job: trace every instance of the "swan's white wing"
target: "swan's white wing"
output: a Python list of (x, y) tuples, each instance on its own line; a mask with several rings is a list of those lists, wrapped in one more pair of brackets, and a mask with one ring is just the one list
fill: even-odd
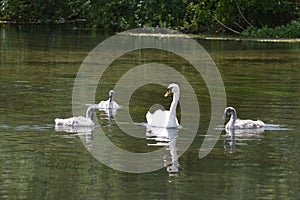
[[(110, 108), (110, 102), (109, 101), (109, 100), (105, 101), (100, 101), (98, 105), (99, 105), (99, 109), (105, 109)], [(120, 107), (117, 102), (113, 101), (112, 102), (112, 107), (111, 108), (114, 109), (119, 109)]]
[(112, 108), (115, 109), (119, 109), (120, 107), (117, 102), (113, 101), (112, 102)]
[(234, 125), (236, 127), (234, 128), (241, 129), (255, 129), (264, 127), (264, 123), (263, 122), (259, 120), (255, 121), (251, 120), (243, 120), (237, 119)]
[(150, 126), (156, 127), (171, 128), (175, 128), (180, 126), (176, 117), (177, 116), (171, 116), (170, 118), (170, 111), (166, 110), (163, 111), (159, 109), (160, 110), (156, 110), (152, 115), (149, 111), (146, 116), (147, 122)]
[(165, 127), (166, 125), (167, 116), (167, 112), (165, 111), (163, 111), (159, 109), (160, 110), (156, 110), (152, 115), (149, 111), (146, 116), (147, 122), (150, 125), (156, 127)]
[(73, 117), (73, 126), (79, 126), (77, 127), (81, 126), (83, 127), (94, 126), (94, 122), (90, 119), (85, 117), (79, 116), (77, 117)]
[(254, 121), (256, 125), (257, 128), (261, 128), (265, 126), (265, 123), (260, 120), (256, 120), (258, 121)]
[(55, 120), (55, 125), (58, 126), (76, 126), (81, 127), (79, 126), (83, 127), (94, 126), (94, 122), (91, 119), (80, 116), (78, 117), (73, 117), (65, 119), (61, 119), (57, 118)]
[(55, 125), (58, 126), (72, 126), (73, 122), (73, 117), (71, 118), (64, 119), (56, 118), (55, 121)]
[(98, 104), (100, 109), (104, 109), (109, 107), (109, 100), (105, 101), (100, 101), (99, 104)]
[(149, 126), (150, 125), (152, 124), (152, 114), (148, 111), (146, 115), (146, 119)]

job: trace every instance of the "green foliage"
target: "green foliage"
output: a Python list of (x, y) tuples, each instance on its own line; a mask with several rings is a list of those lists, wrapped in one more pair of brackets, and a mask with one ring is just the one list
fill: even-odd
[(300, 19), (297, 21), (295, 20), (285, 26), (279, 26), (274, 28), (270, 28), (266, 26), (265, 26), (260, 29), (255, 29), (250, 27), (245, 31), (241, 34), (246, 37), (265, 38), (300, 38)]
[(134, 0), (130, 1), (120, 0), (103, 0), (101, 1), (95, 0), (91, 2), (91, 13), (90, 18), (92, 22), (93, 26), (101, 29), (118, 31), (119, 30), (125, 30), (131, 28), (141, 27), (146, 26), (160, 26), (168, 28), (177, 28), (182, 26), (183, 19), (185, 7), (183, 1), (179, 0), (173, 0), (171, 4), (168, 0), (160, 0), (160, 3), (158, 5), (157, 0)]
[(286, 1), (274, 0), (184, 0), (187, 4), (186, 11), (185, 28), (192, 29), (201, 30), (201, 27), (210, 28), (217, 30), (221, 27), (223, 27), (228, 30), (230, 28), (235, 30), (238, 32), (242, 32), (249, 26), (259, 28), (266, 26), (273, 27), (286, 24), (292, 20), (298, 18), (300, 15), (299, 9), (300, 3), (295, 0)]
[(191, 1), (185, 0), (186, 4), (187, 4), (186, 8), (184, 24), (184, 27), (189, 30), (198, 30), (209, 29), (211, 25), (212, 23), (213, 25), (213, 20), (211, 16), (211, 8), (212, 6), (211, 1), (199, 0), (201, 1)]
[(66, 20), (74, 18), (78, 18), (83, 17), (82, 12), (88, 9), (88, 5), (86, 1), (87, 0), (29, 0), (2, 0), (1, 2), (0, 15), (0, 19), (4, 20), (8, 20), (18, 22), (40, 22), (60, 20), (64, 19)]
[[(98, 0), (0, 0), (0, 20), (7, 20), (17, 22), (48, 22), (84, 19), (87, 27), (111, 31), (120, 31), (140, 27), (148, 26), (153, 27), (157, 26), (174, 29), (178, 29), (190, 32), (212, 32), (229, 31), (246, 35), (251, 35), (252, 32), (258, 35), (264, 35), (266, 31), (270, 37), (281, 37), (284, 31), (290, 35), (296, 35), (294, 29), (298, 30), (294, 24), (282, 27), (293, 20), (300, 18), (300, 5), (299, 0), (198, 0)], [(273, 27), (281, 27), (279, 30)], [(272, 30), (277, 33), (272, 34)]]

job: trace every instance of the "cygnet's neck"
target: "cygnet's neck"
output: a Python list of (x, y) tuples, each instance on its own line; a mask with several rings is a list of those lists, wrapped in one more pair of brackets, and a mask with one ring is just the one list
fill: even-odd
[(236, 111), (233, 110), (231, 116), (231, 117), (228, 123), (229, 124), (228, 127), (229, 128), (231, 129), (234, 128), (235, 120), (236, 122), (237, 116)]
[(89, 107), (86, 112), (86, 118), (88, 118), (92, 120), (93, 120), (94, 116), (94, 110), (90, 107)]
[(112, 108), (113, 106), (113, 95), (110, 95), (109, 98), (109, 104), (108, 108)]

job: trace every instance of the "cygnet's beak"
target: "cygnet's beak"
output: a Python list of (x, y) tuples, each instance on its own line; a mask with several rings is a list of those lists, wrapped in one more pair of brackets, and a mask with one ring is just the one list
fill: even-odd
[(223, 117), (224, 120), (227, 116), (227, 112), (224, 112)]
[(171, 89), (168, 89), (165, 94), (164, 97), (166, 97), (171, 93)]

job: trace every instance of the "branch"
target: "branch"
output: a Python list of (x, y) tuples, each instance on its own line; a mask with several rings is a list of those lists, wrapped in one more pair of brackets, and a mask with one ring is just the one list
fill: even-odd
[(246, 18), (242, 13), (239, 6), (238, 2), (235, 0), (237, 6), (238, 12), (239, 10), (239, 13), (246, 23), (253, 28), (255, 29), (257, 28), (253, 26)]
[(227, 26), (215, 17), (214, 15), (210, 14), (213, 18), (215, 21), (228, 30), (240, 35), (242, 33), (240, 32), (235, 30)]
[(246, 30), (246, 29), (236, 22), (233, 23), (238, 26), (238, 27), (244, 31)]

